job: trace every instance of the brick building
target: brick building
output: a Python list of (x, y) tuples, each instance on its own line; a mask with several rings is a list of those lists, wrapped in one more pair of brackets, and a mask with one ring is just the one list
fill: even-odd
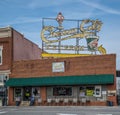
[(116, 55), (114, 54), (109, 54), (105, 55), (100, 55), (84, 56), (78, 57), (64, 58), (42, 59), (30, 60), (18, 61), (14, 61), (11, 69), (12, 71), (10, 75), (10, 78), (6, 84), (9, 88), (8, 97), (8, 104), (11, 105), (15, 105), (15, 98), (19, 96), (20, 96), (22, 104), (28, 104), (29, 103), (29, 99), (33, 94), (35, 97), (35, 104), (38, 105), (38, 104), (43, 105), (87, 105), (92, 106), (90, 105), (106, 106), (106, 103), (109, 99), (109, 101), (113, 102), (114, 105), (116, 105)]
[[(116, 54), (98, 55), (66, 58), (61, 58), (43, 59), (40, 57), (41, 53), (41, 49), (37, 45), (32, 42), (28, 40), (21, 34), (9, 26), (5, 28), (0, 28), (0, 100), (8, 101), (8, 105), (15, 105), (16, 97), (20, 97), (23, 105), (26, 103), (28, 104), (31, 96), (34, 95), (35, 97), (35, 104), (46, 105), (102, 105), (106, 105), (106, 100), (112, 101), (115, 106), (116, 104)], [(5, 99), (8, 98), (8, 100)], [(6, 81), (6, 86), (5, 84)]]
[(0, 100), (2, 100), (7, 97), (7, 90), (4, 86), (7, 79), (8, 80), (9, 78), (10, 73), (11, 75), (11, 69), (14, 61), (23, 60), (36, 59), (40, 59), (41, 49), (34, 43), (25, 38), (22, 34), (18, 32), (11, 27), (3, 27), (5, 28), (0, 28)]

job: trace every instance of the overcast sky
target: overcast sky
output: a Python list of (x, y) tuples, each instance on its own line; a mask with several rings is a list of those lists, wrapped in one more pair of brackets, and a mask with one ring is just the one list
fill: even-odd
[(56, 17), (59, 12), (63, 12), (62, 13), (66, 19), (76, 19), (80, 20), (85, 19), (98, 19), (103, 22), (103, 24), (100, 32), (99, 33), (100, 37), (99, 42), (99, 44), (103, 44), (104, 48), (107, 50), (107, 54), (115, 54), (117, 55), (116, 62), (116, 70), (120, 70), (120, 20), (120, 0), (0, 0), (0, 27), (12, 26), (10, 27), (12, 27), (19, 32), (24, 34), (24, 36), (35, 43), (41, 47), (42, 43), (40, 36), (40, 34), (42, 27), (42, 19), (45, 18), (56, 18)]

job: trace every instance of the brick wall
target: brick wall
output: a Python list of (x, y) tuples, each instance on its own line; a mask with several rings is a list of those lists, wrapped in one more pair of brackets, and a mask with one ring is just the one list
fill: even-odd
[(6, 27), (4, 28), (0, 28), (0, 46), (4, 47), (3, 48), (2, 62), (3, 62), (1, 66), (0, 64), (0, 70), (6, 70), (11, 69), (11, 66), (13, 61), (24, 60), (36, 59), (40, 59), (41, 57), (41, 49), (34, 43), (25, 38), (24, 37), (24, 36), (12, 28), (10, 27)]
[(9, 98), (10, 96), (8, 104), (11, 105), (15, 105), (14, 96), (13, 97), (14, 91), (14, 89), (13, 88), (9, 88), (8, 95)]
[[(97, 55), (93, 56), (79, 57), (66, 58), (48, 59), (35, 60), (21, 61), (17, 61), (13, 63), (12, 72), (11, 77), (34, 77), (51, 76), (62, 76), (79, 75), (84, 75), (101, 74), (112, 74), (116, 75), (116, 55), (112, 54), (108, 54), (110, 55)], [(65, 62), (65, 72), (52, 72), (52, 63), (55, 62)]]
[(2, 60), (2, 65), (0, 65), (0, 70), (5, 70), (10, 69), (12, 63), (11, 59), (12, 61), (12, 49), (11, 51), (12, 46), (11, 43), (12, 41), (10, 37), (5, 37), (7, 38), (0, 38), (0, 46), (3, 46), (2, 57), (3, 55)]
[[(84, 75), (101, 74), (114, 74), (114, 84), (110, 85), (107, 85), (107, 90), (116, 90), (116, 55), (114, 54), (108, 54), (106, 55), (99, 55), (91, 56), (79, 57), (65, 58), (47, 59), (35, 60), (17, 61), (13, 63), (12, 72), (13, 73), (9, 76), (12, 78), (18, 78), (22, 77), (24, 78), (33, 77), (37, 77), (54, 76), (65, 76), (80, 75)], [(65, 72), (52, 72), (52, 63), (54, 62), (64, 62), (65, 64)], [(41, 87), (41, 96), (43, 100), (46, 100), (46, 87)], [(111, 96), (106, 98), (114, 103), (114, 105), (117, 105), (116, 100), (116, 96)], [(97, 105), (101, 106), (106, 105), (106, 102), (101, 102), (97, 101), (99, 102), (93, 102), (89, 104), (92, 105)], [(9, 103), (12, 103), (12, 99), (11, 102)]]
[(42, 58), (41, 57), (41, 52), (42, 52), (40, 48), (39, 49), (38, 45), (25, 38), (24, 35), (23, 35), (18, 32), (14, 30), (13, 31), (13, 46), (14, 58), (13, 56), (14, 61), (23, 60), (38, 59)]

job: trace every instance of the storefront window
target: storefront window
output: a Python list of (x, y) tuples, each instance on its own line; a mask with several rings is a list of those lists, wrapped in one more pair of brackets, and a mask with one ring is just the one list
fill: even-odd
[(36, 98), (37, 96), (37, 98), (40, 97), (40, 88), (38, 87), (26, 87), (22, 88), (24, 87), (18, 88), (20, 87), (14, 89), (14, 99), (17, 97), (21, 97), (21, 99), (23, 99), (25, 101), (29, 101), (32, 95), (33, 96)]
[(80, 91), (79, 95), (80, 97), (84, 97), (86, 94), (86, 87), (80, 87)]
[(101, 91), (102, 93), (101, 88), (101, 86), (81, 86), (80, 89), (79, 96), (81, 97), (88, 96), (101, 97)]
[(86, 87), (86, 96), (93, 96), (94, 94), (94, 87)]
[(31, 87), (25, 87), (24, 90), (24, 100), (26, 101), (30, 100), (31, 94)]
[(81, 86), (80, 89), (79, 95), (80, 97), (89, 96), (93, 96), (94, 94), (94, 87), (89, 86), (91, 87)]
[(32, 90), (32, 95), (36, 97), (40, 97), (40, 88), (38, 87), (33, 87)]
[(72, 96), (72, 87), (54, 87), (53, 90), (53, 96)]
[(14, 93), (16, 98), (17, 97), (21, 97), (22, 93), (22, 89), (20, 88), (15, 88)]

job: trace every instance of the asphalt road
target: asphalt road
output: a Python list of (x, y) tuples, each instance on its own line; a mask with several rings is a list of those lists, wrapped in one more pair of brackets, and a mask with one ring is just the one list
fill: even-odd
[(11, 107), (5, 106), (7, 107), (0, 107), (0, 115), (120, 115), (120, 108), (119, 106), (105, 107), (101, 107), (91, 106), (93, 107), (86, 106), (82, 107), (84, 106), (37, 106), (31, 107), (33, 106), (29, 107)]

